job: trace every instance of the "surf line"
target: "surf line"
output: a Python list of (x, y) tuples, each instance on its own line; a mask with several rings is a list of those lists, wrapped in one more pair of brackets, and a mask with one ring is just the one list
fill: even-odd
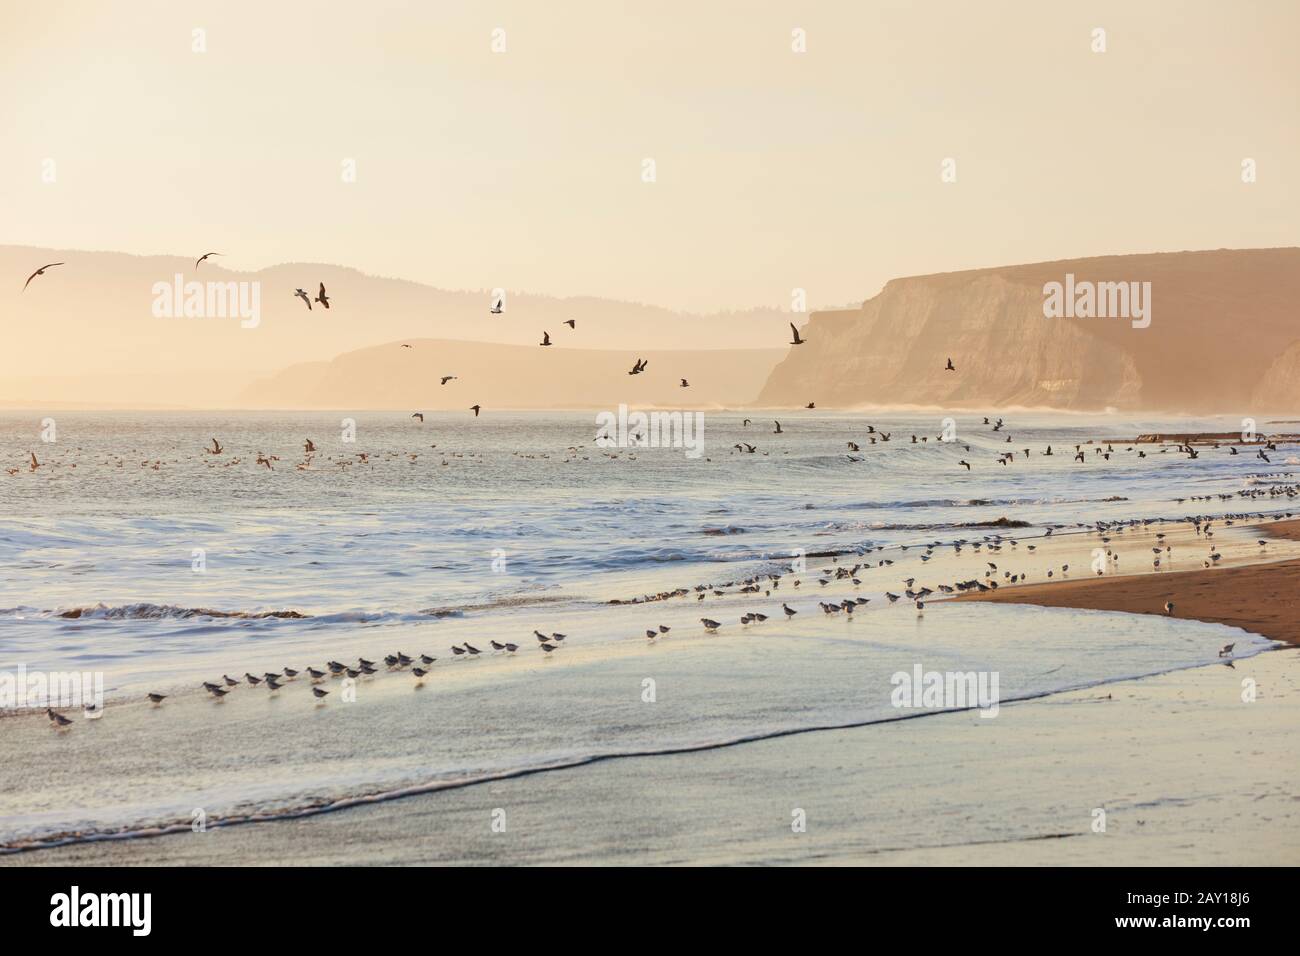
[[(884, 717), (791, 728), (747, 735), (725, 740), (658, 748), (591, 754), (545, 764), (516, 768), (465, 778), (433, 781), (404, 788), (345, 798), (335, 801), (273, 812), (206, 819), (208, 829), (256, 823), (268, 823), (307, 818), (348, 809), (429, 794), (626, 759), (677, 755), (725, 749), (758, 742), (827, 731), (844, 730), (978, 710), (978, 705), (927, 710)], [(0, 845), (0, 856), (88, 843), (150, 838), (192, 831), (192, 824), (188, 822), (151, 827), (111, 831), (92, 831)], [(1140, 674), (1119, 676), (1111, 680), (1084, 682), (1002, 700), (1002, 706), (1023, 703), (1112, 683), (1119, 683), (1205, 666), (1213, 666), (1208, 661)], [(1265, 646), (1257, 649), (1256, 654), (1282, 648)]]

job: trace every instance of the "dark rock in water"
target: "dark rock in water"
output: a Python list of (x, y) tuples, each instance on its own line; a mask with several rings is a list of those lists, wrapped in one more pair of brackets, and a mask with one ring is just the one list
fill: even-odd
[(1031, 527), (1031, 523), (1021, 520), (1008, 518), (1004, 516), (991, 521), (969, 522), (960, 524), (955, 527), (974, 528), (1022, 528)]

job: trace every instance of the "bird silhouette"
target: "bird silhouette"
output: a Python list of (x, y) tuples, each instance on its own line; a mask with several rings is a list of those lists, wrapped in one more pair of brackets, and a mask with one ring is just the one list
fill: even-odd
[(56, 266), (60, 266), (66, 263), (61, 262), (56, 262), (54, 263), (47, 264), (39, 268), (28, 277), (24, 285), (23, 290), (24, 291), (33, 279), (38, 276), (44, 275), (46, 269)]

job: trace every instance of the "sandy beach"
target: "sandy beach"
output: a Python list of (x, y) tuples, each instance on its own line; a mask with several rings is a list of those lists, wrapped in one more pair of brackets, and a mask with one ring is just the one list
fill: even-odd
[[(1210, 666), (1005, 707), (999, 719), (989, 722), (969, 713), (763, 741), (701, 754), (635, 758), (367, 806), (313, 818), (0, 856), (0, 866), (79, 865), (604, 864), (1129, 865), (1294, 865), (1300, 858), (1300, 804), (1295, 799), (1300, 748), (1294, 729), (1300, 721), (1300, 650), (1260, 654), (1234, 668)], [(793, 834), (790, 822), (795, 807), (807, 812), (807, 832)], [(1245, 678), (1256, 682), (1259, 698), (1248, 704), (1240, 699)], [(505, 811), (505, 832), (492, 831), (493, 811)], [(1105, 832), (1093, 831), (1098, 809), (1105, 810)]]
[[(1026, 585), (1008, 590), (960, 595), (955, 600), (1116, 611), (1139, 614), (1165, 614), (1164, 603), (1173, 602), (1175, 616), (1236, 627), (1295, 645), (1300, 643), (1300, 560), (1287, 560), (1242, 566), (1141, 575), (1126, 575)], [(1290, 541), (1300, 540), (1300, 519), (1255, 526), (1261, 537)]]

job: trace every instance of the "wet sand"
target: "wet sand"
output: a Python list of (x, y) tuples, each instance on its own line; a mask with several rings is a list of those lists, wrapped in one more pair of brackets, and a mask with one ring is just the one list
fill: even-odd
[[(1163, 614), (1166, 601), (1174, 602), (1174, 616), (1237, 627), (1291, 644), (1300, 645), (1300, 560), (1294, 560), (1202, 570), (1115, 576), (1023, 585), (1008, 590), (963, 594), (955, 600), (1116, 611), (1144, 614)], [(1300, 519), (1257, 526), (1253, 529), (1263, 538), (1300, 541)]]
[[(704, 753), (632, 758), (378, 804), (318, 817), (118, 842), (85, 844), (0, 857), (0, 866), (63, 865), (547, 865), (596, 864), (1013, 865), (1296, 865), (1300, 857), (1300, 740), (1292, 731), (1300, 720), (1300, 651), (1288, 648), (1236, 662), (1235, 669), (1211, 665), (1005, 706), (995, 721), (966, 713), (763, 741)], [(790, 822), (796, 808), (806, 813), (807, 832), (794, 833)], [(1042, 609), (1035, 626), (1048, 627), (1059, 611)], [(1242, 700), (1246, 679), (1259, 687), (1256, 701)], [(1105, 832), (1093, 829), (1104, 809)]]

